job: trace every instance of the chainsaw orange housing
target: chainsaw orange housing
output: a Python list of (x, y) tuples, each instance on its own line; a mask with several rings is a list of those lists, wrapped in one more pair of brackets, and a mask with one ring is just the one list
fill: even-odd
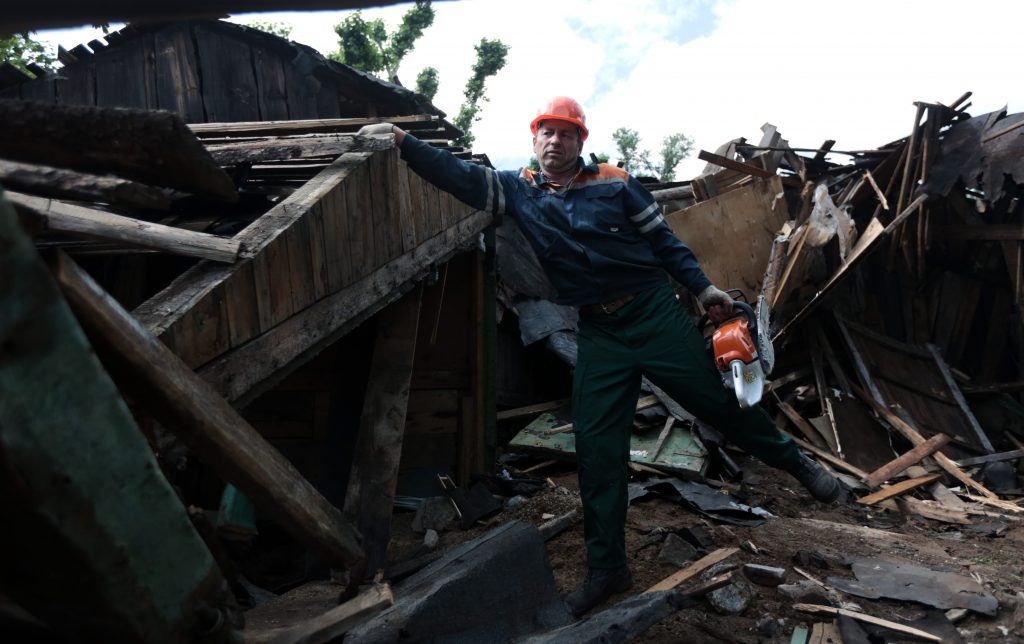
[(722, 324), (714, 330), (712, 337), (713, 352), (719, 370), (724, 373), (728, 373), (731, 369), (730, 365), (735, 359), (748, 364), (758, 359), (757, 349), (751, 337), (747, 320), (742, 318), (735, 318)]

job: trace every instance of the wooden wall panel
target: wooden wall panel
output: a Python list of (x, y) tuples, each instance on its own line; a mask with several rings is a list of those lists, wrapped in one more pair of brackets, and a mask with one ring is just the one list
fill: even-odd
[(77, 62), (63, 69), (56, 83), (57, 101), (62, 104), (73, 105), (83, 105), (92, 106), (96, 105), (96, 91), (95, 65), (92, 59)]
[(156, 76), (156, 98), (158, 108), (178, 112), (187, 123), (198, 123), (206, 121), (195, 49), (191, 36), (190, 28), (186, 23), (159, 30), (155, 35), (154, 58), (154, 65)]
[(348, 234), (344, 239), (343, 249), (349, 258), (351, 269), (351, 278), (353, 282), (371, 273), (376, 267), (374, 263), (376, 254), (373, 230), (374, 222), (374, 215), (370, 193), (370, 176), (368, 164), (363, 164), (351, 174), (345, 184)]
[(312, 260), (310, 227), (312, 217), (308, 214), (296, 222), (281, 236), (288, 247), (288, 264), (285, 268), (290, 281), (290, 297), (292, 304), (291, 308), (295, 312), (303, 310), (315, 301), (314, 268)]
[(316, 210), (321, 228), (326, 292), (331, 293), (337, 292), (352, 282), (351, 254), (346, 247), (349, 228), (348, 193), (358, 190), (358, 186), (352, 184), (350, 180), (338, 186), (321, 202)]
[(128, 107), (142, 109), (156, 107), (147, 104), (144, 69), (145, 57), (143, 48), (144, 42), (142, 38), (138, 38), (122, 45), (102, 52), (92, 57), (95, 66), (96, 84), (96, 105), (103, 107)]
[(251, 49), (249, 45), (211, 30), (197, 28), (195, 40), (199, 63), (202, 96), (207, 120), (213, 122), (262, 121), (259, 107), (258, 94)]
[(252, 46), (253, 64), (256, 71), (257, 95), (259, 110), (263, 120), (285, 120), (289, 119), (286, 84), (283, 62), (280, 55), (257, 46)]
[(313, 119), (320, 118), (316, 98), (321, 83), (310, 74), (304, 74), (290, 64), (284, 66), (284, 77), (287, 108), (290, 119)]
[(232, 276), (225, 282), (225, 299), (227, 307), (228, 330), (231, 347), (237, 346), (258, 335), (260, 331), (258, 306), (254, 280), (253, 261), (243, 261)]

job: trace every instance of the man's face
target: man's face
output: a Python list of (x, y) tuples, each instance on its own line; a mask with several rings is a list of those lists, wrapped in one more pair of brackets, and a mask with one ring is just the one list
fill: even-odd
[(565, 174), (575, 167), (582, 148), (579, 130), (574, 124), (557, 120), (548, 120), (540, 123), (533, 139), (534, 151), (541, 169), (546, 175), (554, 175)]

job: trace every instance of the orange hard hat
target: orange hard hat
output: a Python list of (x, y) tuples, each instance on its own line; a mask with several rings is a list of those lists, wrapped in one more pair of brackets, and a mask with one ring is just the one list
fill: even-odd
[(576, 125), (580, 130), (580, 140), (585, 142), (589, 133), (585, 123), (586, 119), (583, 109), (577, 101), (569, 97), (557, 96), (544, 103), (538, 111), (537, 115), (530, 124), (531, 132), (536, 135), (539, 123), (546, 120), (559, 120)]

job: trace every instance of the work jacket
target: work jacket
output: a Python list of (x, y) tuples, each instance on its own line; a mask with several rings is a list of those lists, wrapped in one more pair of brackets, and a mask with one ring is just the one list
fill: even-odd
[(696, 295), (710, 284), (692, 251), (673, 234), (651, 194), (634, 178), (621, 169), (607, 164), (587, 165), (579, 158), (580, 172), (566, 189), (558, 189), (540, 173), (524, 168), (519, 171), (499, 171), (463, 161), (445, 151), (430, 146), (407, 134), (401, 146), (401, 156), (424, 179), (476, 209), (491, 211), (497, 219), (507, 213), (515, 219), (557, 292), (556, 303), (577, 306), (607, 302), (666, 283), (668, 273)]

